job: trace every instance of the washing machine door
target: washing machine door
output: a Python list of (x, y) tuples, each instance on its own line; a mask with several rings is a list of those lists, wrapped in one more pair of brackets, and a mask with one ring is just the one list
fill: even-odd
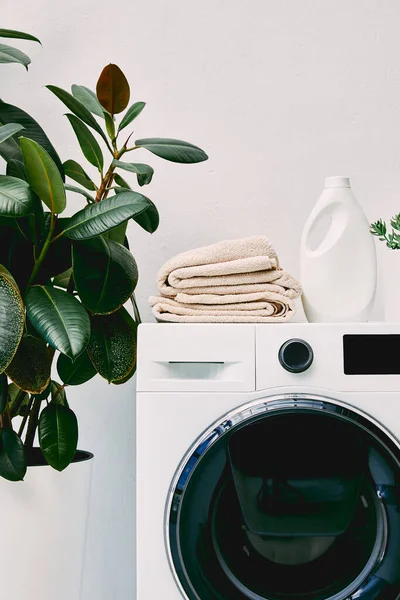
[(315, 396), (299, 397), (262, 400), (240, 409), (206, 433), (184, 459), (175, 477), (167, 506), (166, 529), (167, 545), (171, 566), (182, 595), (189, 600), (310, 600), (379, 599), (394, 600), (400, 597), (400, 448), (390, 433), (368, 417), (334, 401)]

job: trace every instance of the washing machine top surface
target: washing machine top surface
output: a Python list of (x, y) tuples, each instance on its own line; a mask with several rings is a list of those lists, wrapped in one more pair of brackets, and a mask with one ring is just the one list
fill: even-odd
[(144, 324), (139, 327), (139, 345), (137, 390), (141, 391), (250, 392), (277, 387), (297, 385), (342, 391), (389, 391), (400, 390), (400, 361), (397, 356), (400, 345), (400, 324), (378, 323), (328, 324), (290, 323), (269, 325), (227, 324)]

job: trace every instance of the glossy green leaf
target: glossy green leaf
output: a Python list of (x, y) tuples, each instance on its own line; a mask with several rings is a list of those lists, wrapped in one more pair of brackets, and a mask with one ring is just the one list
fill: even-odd
[(47, 399), (50, 396), (51, 392), (51, 387), (52, 383), (50, 379), (49, 383), (45, 389), (39, 394), (34, 394), (34, 399), (43, 400)]
[(166, 160), (179, 163), (196, 163), (204, 161), (208, 159), (207, 155), (202, 149), (187, 142), (180, 140), (165, 138), (148, 138), (144, 139), (140, 139), (135, 142), (136, 146), (147, 149), (154, 154)]
[(73, 269), (75, 284), (81, 301), (92, 314), (109, 314), (119, 309), (129, 298), (137, 285), (138, 277), (137, 265), (133, 256), (123, 245), (101, 236), (92, 239), (73, 243)]
[(149, 199), (149, 205), (145, 211), (140, 214), (133, 217), (133, 220), (139, 225), (146, 231), (150, 233), (154, 233), (157, 229), (159, 225), (159, 214), (157, 209), (153, 202)]
[(91, 360), (96, 369), (99, 374), (111, 383), (115, 383), (125, 378), (125, 380), (134, 374), (136, 363), (136, 348), (137, 326), (135, 322), (125, 309), (123, 308), (109, 315), (91, 317), (91, 326), (92, 330), (91, 339), (87, 350)]
[(38, 430), (40, 447), (49, 465), (59, 471), (64, 470), (72, 461), (76, 452), (78, 440), (78, 425), (76, 417), (73, 411), (69, 408), (58, 403), (51, 402), (42, 411), (39, 420)]
[(12, 360), (16, 352), (23, 334), (25, 318), (24, 306), (22, 300), (17, 284), (9, 272), (0, 264), (0, 374), (6, 369)]
[(107, 138), (105, 134), (96, 120), (88, 109), (72, 95), (57, 86), (49, 85), (45, 86), (60, 99), (69, 109), (73, 113), (85, 123), (94, 129), (103, 139), (107, 145), (107, 146), (111, 151)]
[(86, 347), (90, 337), (90, 324), (87, 312), (80, 302), (72, 295), (62, 290), (47, 286), (35, 285), (29, 289), (26, 299), (27, 316), (38, 333), (54, 348), (74, 360)]
[(70, 385), (80, 385), (88, 381), (94, 377), (97, 372), (90, 359), (87, 352), (83, 352), (75, 361), (72, 361), (67, 357), (61, 354), (58, 359), (57, 366), (58, 375), (65, 384)]
[(26, 181), (27, 180), (25, 171), (24, 164), (22, 161), (15, 159), (11, 159), (11, 160), (7, 162), (6, 169), (6, 173), (8, 176), (15, 177), (24, 181)]
[[(51, 393), (51, 402), (65, 406), (69, 406), (66, 396), (65, 387), (56, 381), (52, 380), (50, 385)], [(61, 356), (67, 360), (71, 360), (61, 354)]]
[(13, 136), (24, 128), (22, 125), (14, 123), (9, 123), (0, 127), (0, 144), (7, 140), (8, 139)]
[(74, 186), (67, 184), (64, 185), (66, 191), (69, 191), (80, 194), (82, 195), (93, 203), (95, 200), (85, 189)]
[(97, 97), (101, 105), (112, 115), (118, 114), (124, 110), (128, 104), (130, 96), (130, 90), (128, 82), (125, 76), (119, 67), (114, 64), (108, 64), (103, 70), (97, 83), (96, 90)]
[(84, 123), (74, 115), (70, 114), (65, 114), (74, 130), (76, 136), (82, 151), (87, 160), (101, 172), (104, 164), (103, 157), (100, 147), (92, 133)]
[(31, 63), (31, 59), (25, 53), (18, 49), (4, 44), (0, 44), (0, 63), (18, 63), (23, 65), (27, 70), (30, 63)]
[(120, 131), (128, 125), (141, 113), (144, 108), (146, 104), (145, 102), (136, 102), (128, 109), (120, 123), (118, 131)]
[(51, 364), (46, 343), (42, 339), (29, 335), (24, 335), (22, 338), (16, 353), (13, 359), (6, 369), (7, 376), (21, 389), (26, 392), (33, 394), (40, 394), (46, 389), (50, 381), (50, 372)]
[(115, 140), (115, 123), (113, 117), (107, 113), (105, 113), (105, 121), (107, 132), (111, 140)]
[(130, 190), (131, 188), (129, 184), (117, 173), (114, 174), (114, 179), (115, 183), (116, 183), (123, 188), (126, 188), (126, 190)]
[(30, 185), (40, 198), (48, 207), (52, 213), (61, 214), (66, 206), (66, 197), (63, 180), (56, 165), (48, 153), (36, 142), (27, 138), (21, 137), (20, 141), (27, 178)]
[(41, 44), (40, 40), (34, 36), (30, 34), (23, 32), (15, 30), (6, 29), (2, 28), (4, 29), (0, 29), (0, 38), (5, 38), (22, 39), (30, 41), (35, 41)]
[(28, 183), (20, 179), (4, 175), (0, 175), (0, 215), (7, 217), (22, 217), (34, 213), (34, 194)]
[(72, 85), (71, 91), (74, 97), (82, 104), (92, 113), (100, 117), (105, 118), (105, 109), (101, 105), (98, 100), (95, 92), (84, 86), (76, 85)]
[[(0, 100), (0, 124), (18, 123), (24, 127), (23, 136), (33, 140), (46, 150), (56, 164), (62, 177), (64, 176), (62, 165), (59, 156), (43, 130), (40, 126), (29, 114), (17, 107), (6, 103)], [(19, 132), (0, 145), (0, 154), (7, 162), (11, 160), (17, 160), (22, 161), (22, 154), (18, 140), (20, 134)]]
[(8, 400), (8, 382), (7, 377), (4, 373), (0, 375), (0, 413), (1, 415), (4, 411)]
[[(102, 235), (106, 238), (118, 243), (123, 244), (125, 239), (128, 222), (129, 221), (125, 221), (118, 226), (114, 228), (103, 234)], [(122, 191), (126, 191), (125, 189)]]
[(1, 430), (0, 447), (0, 476), (10, 481), (22, 481), (25, 475), (27, 468), (25, 449), (21, 440), (17, 434), (10, 428)]
[(69, 284), (70, 278), (72, 275), (72, 267), (56, 276), (53, 280), (53, 284), (58, 287), (60, 287), (66, 290)]
[(150, 205), (150, 200), (144, 196), (135, 192), (129, 191), (88, 206), (78, 212), (69, 219), (68, 223), (64, 229), (64, 235), (72, 239), (79, 240), (92, 238), (109, 230), (117, 226), (128, 219), (137, 215), (147, 210)]
[(154, 169), (150, 165), (139, 163), (128, 163), (115, 159), (114, 158), (113, 163), (115, 167), (123, 169), (127, 171), (135, 173), (137, 176), (138, 182), (140, 186), (146, 185), (150, 183), (152, 179), (154, 173)]
[(65, 173), (65, 175), (69, 177), (86, 188), (91, 191), (95, 191), (96, 188), (93, 182), (88, 175), (84, 170), (76, 161), (72, 160), (68, 160), (64, 162), (63, 166)]

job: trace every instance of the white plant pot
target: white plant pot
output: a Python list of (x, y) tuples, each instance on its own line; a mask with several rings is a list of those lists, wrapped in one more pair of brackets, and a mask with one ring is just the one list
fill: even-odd
[(400, 322), (400, 250), (392, 250), (385, 248), (382, 257), (381, 255), (383, 270), (384, 306), (385, 322)]
[(62, 474), (47, 466), (37, 466), (29, 467), (24, 482), (10, 482), (0, 478), (1, 535), (0, 566), (0, 578), (1, 598), (9, 600), (79, 600), (81, 596), (81, 583), (86, 536), (86, 532), (92, 465), (92, 454), (82, 453), (88, 459), (72, 463)]

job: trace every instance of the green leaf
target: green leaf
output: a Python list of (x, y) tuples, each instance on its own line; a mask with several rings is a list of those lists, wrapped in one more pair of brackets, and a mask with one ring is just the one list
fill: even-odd
[(20, 179), (4, 175), (0, 175), (0, 215), (7, 217), (19, 217), (26, 216), (30, 214), (34, 214), (34, 196), (33, 192), (28, 184)]
[(30, 34), (19, 31), (7, 29), (0, 29), (0, 38), (5, 38), (22, 39), (31, 41), (35, 41), (41, 44), (40, 40), (32, 35)]
[(103, 70), (97, 83), (96, 89), (97, 97), (100, 103), (112, 116), (123, 111), (129, 103), (130, 94), (130, 90), (128, 82), (125, 76), (119, 67), (114, 64), (108, 64)]
[(41, 394), (47, 387), (50, 381), (50, 373), (51, 363), (47, 349), (47, 345), (42, 339), (29, 335), (25, 335), (21, 340), (19, 347), (13, 359), (6, 369), (7, 376), (21, 389), (26, 392), (33, 394)]
[(83, 195), (85, 197), (92, 202), (95, 202), (95, 200), (85, 189), (70, 185), (66, 184), (64, 186), (66, 191), (69, 191)]
[(120, 123), (118, 131), (120, 131), (128, 125), (141, 113), (144, 108), (146, 104), (145, 102), (136, 102), (128, 109)]
[[(125, 239), (128, 222), (129, 221), (125, 221), (118, 226), (114, 228), (103, 234), (103, 237), (118, 243), (123, 244)], [(125, 191), (127, 190), (123, 190), (121, 191)]]
[(126, 188), (126, 190), (130, 190), (131, 189), (129, 184), (118, 174), (114, 174), (114, 179), (115, 183), (116, 183), (123, 188)]
[(27, 468), (25, 449), (19, 436), (11, 429), (3, 429), (1, 432), (0, 447), (0, 476), (10, 481), (22, 481), (25, 475)]
[(24, 53), (18, 49), (4, 44), (0, 44), (0, 63), (17, 63), (22, 64), (28, 71), (28, 66), (31, 62), (31, 59)]
[(23, 334), (25, 318), (25, 312), (21, 296), (19, 290), (15, 281), (9, 272), (0, 264), (0, 374), (6, 369), (12, 360), (16, 352)]
[(7, 162), (6, 169), (6, 173), (8, 176), (15, 177), (24, 181), (26, 181), (26, 175), (25, 171), (24, 164), (23, 162), (16, 159), (11, 159), (11, 160)]
[(63, 165), (64, 170), (66, 175), (89, 190), (94, 191), (96, 188), (94, 184), (88, 175), (80, 165), (76, 161), (72, 160), (67, 160)]
[(113, 163), (114, 167), (120, 168), (133, 173), (137, 174), (138, 182), (140, 186), (146, 185), (150, 183), (152, 179), (154, 173), (154, 169), (150, 165), (138, 163), (128, 163), (115, 159), (114, 158)]
[(53, 93), (79, 118), (85, 123), (91, 127), (102, 137), (110, 151), (111, 151), (107, 138), (105, 134), (89, 110), (73, 96), (66, 91), (56, 86), (48, 85), (47, 88)]
[[(62, 177), (64, 178), (63, 168), (59, 157), (53, 146), (44, 132), (37, 122), (28, 114), (19, 108), (10, 104), (5, 103), (0, 100), (0, 124), (18, 123), (24, 127), (24, 137), (34, 140), (42, 147), (46, 150), (56, 164)], [(0, 155), (8, 162), (11, 160), (17, 160), (22, 161), (22, 153), (18, 142), (19, 132), (17, 134), (0, 145)]]
[(27, 138), (20, 138), (21, 149), (23, 154), (25, 169), (28, 181), (30, 185), (40, 198), (48, 207), (52, 213), (61, 214), (66, 206), (66, 197), (63, 180), (56, 165), (48, 153), (36, 142)]
[(80, 302), (72, 295), (62, 290), (47, 286), (36, 285), (30, 288), (26, 298), (26, 304), (27, 316), (38, 333), (54, 348), (74, 360), (86, 347), (90, 337), (90, 324), (87, 312)]
[(153, 202), (149, 199), (149, 205), (147, 209), (140, 214), (133, 217), (133, 220), (137, 223), (146, 231), (150, 233), (154, 233), (157, 229), (159, 225), (159, 214), (157, 209)]
[(95, 93), (87, 87), (78, 85), (72, 85), (71, 91), (74, 97), (82, 104), (92, 113), (100, 117), (105, 118), (105, 111), (99, 102)]
[(7, 377), (4, 373), (0, 375), (0, 413), (1, 415), (4, 411), (8, 400), (8, 382)]
[[(72, 263), (72, 252), (71, 241), (62, 236), (51, 243), (50, 251), (46, 255), (39, 270), (37, 280), (38, 283), (45, 283), (53, 277), (65, 271), (71, 267)], [(55, 230), (55, 235), (59, 235), (68, 219), (66, 218), (58, 218)], [(50, 224), (49, 214), (47, 212), (45, 226), (46, 238), (48, 233)]]
[[(50, 385), (51, 391), (51, 401), (56, 404), (60, 404), (69, 407), (64, 386), (53, 380), (52, 380)], [(71, 360), (61, 354), (61, 356), (67, 360)]]
[(22, 125), (14, 123), (9, 123), (0, 127), (0, 144), (7, 140), (9, 138), (13, 136), (24, 128)]
[(65, 114), (73, 128), (76, 135), (82, 151), (87, 160), (101, 172), (104, 164), (103, 160), (103, 156), (99, 145), (95, 138), (86, 125), (82, 121), (72, 114)]
[(55, 277), (54, 276), (53, 282), (54, 286), (57, 286), (62, 288), (67, 289), (72, 273), (72, 267), (61, 273)]
[(122, 245), (109, 239), (100, 236), (92, 239), (73, 243), (73, 269), (75, 284), (81, 301), (92, 314), (109, 314), (119, 309), (129, 298), (137, 285), (138, 277), (138, 272), (135, 260), (131, 253)]
[(180, 140), (165, 138), (148, 138), (135, 141), (136, 146), (144, 148), (156, 155), (162, 158), (173, 162), (182, 163), (196, 163), (204, 161), (208, 159), (207, 155), (202, 149), (187, 142)]
[(111, 383), (116, 383), (121, 380), (126, 379), (133, 375), (136, 367), (136, 340), (137, 326), (135, 322), (125, 309), (123, 308), (109, 315), (91, 317), (91, 323), (92, 331), (90, 343), (87, 350), (91, 360), (96, 369), (99, 374)]
[(40, 447), (49, 465), (59, 471), (64, 470), (72, 461), (76, 452), (78, 440), (78, 425), (76, 417), (73, 411), (67, 407), (57, 403), (52, 402), (43, 409), (40, 416), (38, 430)]
[(88, 206), (78, 212), (70, 218), (64, 230), (64, 235), (72, 239), (79, 240), (92, 238), (109, 230), (132, 217), (136, 216), (148, 209), (150, 205), (150, 200), (144, 196), (135, 192), (129, 191)]
[(72, 361), (67, 357), (61, 354), (60, 355), (57, 362), (57, 369), (59, 376), (64, 383), (68, 385), (80, 385), (90, 380), (95, 376), (97, 372), (92, 363), (86, 351), (84, 352), (74, 361)]
[(105, 113), (105, 121), (107, 132), (111, 140), (115, 140), (115, 123), (113, 117), (107, 113)]

